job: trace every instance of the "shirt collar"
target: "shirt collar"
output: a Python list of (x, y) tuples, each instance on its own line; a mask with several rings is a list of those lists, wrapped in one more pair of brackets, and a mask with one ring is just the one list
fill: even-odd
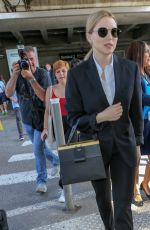
[[(93, 53), (93, 58), (96, 65), (97, 69), (100, 74), (104, 71), (103, 70), (100, 65), (101, 64), (98, 64), (94, 56), (94, 55)], [(112, 54), (112, 59), (110, 64), (106, 65), (106, 67), (104, 68), (108, 69), (106, 68), (111, 69), (113, 69), (113, 56)]]

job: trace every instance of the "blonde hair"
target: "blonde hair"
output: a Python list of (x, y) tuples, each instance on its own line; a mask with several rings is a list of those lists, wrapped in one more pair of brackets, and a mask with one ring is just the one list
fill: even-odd
[(92, 49), (92, 47), (84, 57), (84, 61), (88, 60), (91, 55), (93, 51)]
[(102, 11), (95, 12), (89, 15), (87, 19), (86, 26), (86, 32), (88, 33), (92, 32), (93, 29), (99, 20), (105, 17), (109, 17), (114, 19), (117, 24), (117, 22), (115, 16), (110, 12), (109, 11), (101, 10)]
[[(91, 33), (93, 30), (95, 26), (99, 21), (101, 19), (105, 17), (108, 17), (113, 18), (117, 25), (117, 21), (115, 17), (111, 12), (103, 10), (101, 10), (96, 12), (95, 12), (89, 15), (87, 19), (86, 26), (86, 39), (87, 37), (87, 33)], [(93, 51), (92, 48), (91, 48), (86, 55), (85, 54), (84, 60), (88, 60), (91, 55)], [(87, 40), (89, 43), (88, 39)]]
[(57, 61), (53, 64), (53, 72), (55, 73), (57, 69), (64, 67), (66, 67), (68, 71), (70, 67), (69, 68), (69, 63), (67, 61), (59, 60)]

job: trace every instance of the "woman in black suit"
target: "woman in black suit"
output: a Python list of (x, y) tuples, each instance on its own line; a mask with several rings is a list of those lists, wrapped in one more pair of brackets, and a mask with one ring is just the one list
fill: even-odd
[[(135, 63), (116, 56), (113, 53), (116, 47), (118, 38), (120, 31), (117, 27), (116, 19), (109, 11), (99, 11), (90, 15), (87, 20), (86, 29), (86, 37), (92, 48), (92, 54), (88, 59), (69, 71), (66, 86), (66, 106), (68, 113), (68, 119), (71, 126), (80, 118), (78, 129), (80, 133), (81, 140), (91, 139), (97, 137), (100, 141), (100, 145), (107, 175), (106, 179), (91, 181), (95, 191), (97, 204), (106, 230), (133, 230), (133, 225), (131, 207), (133, 192), (135, 174), (135, 170), (137, 158), (136, 151), (136, 145), (140, 145), (143, 141), (143, 128), (142, 107), (140, 78), (137, 65)], [(111, 183), (112, 185), (112, 195), (111, 192)], [(113, 198), (113, 206), (111, 201)]]

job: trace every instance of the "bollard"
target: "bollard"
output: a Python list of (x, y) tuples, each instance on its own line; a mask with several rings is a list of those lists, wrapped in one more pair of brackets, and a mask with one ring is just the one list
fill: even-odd
[[(50, 105), (52, 109), (51, 108), (52, 113), (54, 128), (55, 135), (56, 139), (57, 146), (60, 146), (65, 144), (65, 140), (63, 126), (61, 113), (60, 109), (59, 98), (54, 98), (56, 99), (50, 99)], [(66, 210), (69, 211), (73, 211), (75, 208), (73, 203), (72, 194), (72, 186), (70, 185), (66, 185), (64, 186), (63, 186), (65, 198)]]

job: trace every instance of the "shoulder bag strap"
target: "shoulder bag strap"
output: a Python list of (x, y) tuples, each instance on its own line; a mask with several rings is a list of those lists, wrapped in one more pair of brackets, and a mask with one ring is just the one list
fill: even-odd
[(68, 139), (67, 144), (69, 144), (70, 143), (75, 132), (79, 123), (80, 119), (78, 119), (74, 125), (73, 125)]

